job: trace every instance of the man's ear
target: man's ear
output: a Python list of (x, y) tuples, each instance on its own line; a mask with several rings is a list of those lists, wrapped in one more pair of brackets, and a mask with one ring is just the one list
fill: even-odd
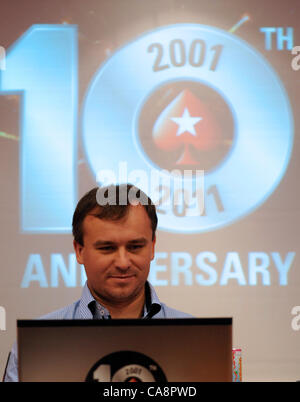
[(155, 235), (153, 240), (152, 243), (152, 253), (151, 260), (153, 260), (155, 255), (155, 251), (156, 239), (156, 235)]
[(79, 244), (79, 243), (74, 240), (73, 239), (73, 244), (76, 256), (76, 257), (78, 264), (83, 264), (83, 257), (82, 253), (83, 249), (83, 246)]

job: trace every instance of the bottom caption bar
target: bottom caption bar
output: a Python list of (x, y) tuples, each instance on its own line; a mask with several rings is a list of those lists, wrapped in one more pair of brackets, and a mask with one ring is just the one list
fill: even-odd
[(108, 397), (112, 398), (115, 397), (123, 397), (133, 399), (140, 398), (147, 399), (147, 397), (151, 398), (162, 397), (166, 398), (167, 397), (173, 398), (184, 397), (189, 397), (189, 398), (197, 396), (197, 387), (190, 385), (144, 385), (139, 385), (128, 387), (123, 385), (121, 386), (109, 385), (101, 390), (103, 398)]

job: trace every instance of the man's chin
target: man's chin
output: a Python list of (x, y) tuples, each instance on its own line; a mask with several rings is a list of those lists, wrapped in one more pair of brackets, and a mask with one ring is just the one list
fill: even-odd
[(108, 296), (107, 300), (116, 303), (129, 303), (135, 299), (136, 299), (138, 292), (133, 292), (132, 289), (130, 289), (123, 287), (123, 288), (112, 291)]

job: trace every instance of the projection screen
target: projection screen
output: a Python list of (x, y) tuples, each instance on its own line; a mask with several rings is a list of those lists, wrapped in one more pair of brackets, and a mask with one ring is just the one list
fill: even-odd
[(79, 298), (86, 278), (83, 267), (77, 264), (72, 244), (71, 225), (73, 212), (79, 198), (91, 188), (101, 184), (131, 182), (146, 191), (157, 205), (159, 220), (156, 251), (149, 278), (161, 299), (169, 305), (198, 317), (233, 317), (233, 346), (242, 349), (244, 381), (295, 381), (300, 379), (300, 274), (298, 261), (300, 249), (299, 171), (300, 167), (299, 114), (300, 42), (299, 33), (300, 1), (200, 0), (100, 0), (5, 1), (1, 3), (0, 24), (0, 90), (1, 194), (0, 371), (4, 371), (8, 353), (16, 337), (16, 319), (35, 318), (64, 306)]

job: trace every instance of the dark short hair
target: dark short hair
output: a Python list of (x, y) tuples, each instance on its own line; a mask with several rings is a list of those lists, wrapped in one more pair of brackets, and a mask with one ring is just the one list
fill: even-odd
[(83, 245), (83, 221), (87, 215), (92, 215), (100, 219), (117, 221), (120, 220), (128, 214), (131, 205), (136, 205), (139, 203), (143, 206), (151, 222), (152, 234), (152, 240), (154, 240), (158, 220), (157, 218), (156, 209), (150, 198), (141, 190), (132, 184), (122, 184), (120, 185), (112, 185), (104, 187), (95, 187), (85, 194), (79, 201), (73, 214), (72, 227), (72, 232), (75, 240), (78, 244)]

